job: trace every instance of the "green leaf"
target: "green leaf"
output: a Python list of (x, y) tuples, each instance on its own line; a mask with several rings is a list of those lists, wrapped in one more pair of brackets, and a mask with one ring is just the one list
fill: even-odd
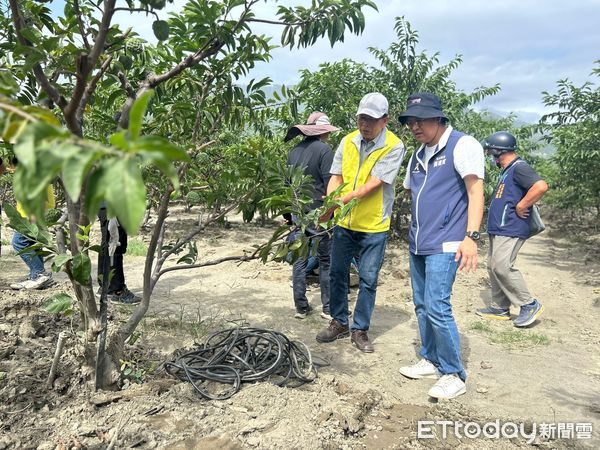
[(153, 23), (152, 27), (155, 37), (160, 41), (168, 40), (169, 36), (170, 30), (169, 26), (167, 22), (163, 20), (158, 20)]
[(42, 305), (42, 309), (50, 313), (55, 314), (68, 311), (72, 308), (74, 300), (66, 293), (58, 293), (47, 299)]
[(88, 282), (91, 275), (91, 262), (89, 256), (81, 252), (74, 255), (72, 259), (72, 273), (75, 280), (81, 284), (85, 284)]
[(94, 152), (86, 151), (81, 151), (75, 156), (68, 159), (64, 162), (62, 173), (62, 179), (65, 188), (71, 199), (76, 201), (79, 197), (85, 177), (91, 168), (95, 160), (100, 156)]
[(134, 141), (138, 139), (140, 135), (143, 119), (150, 100), (153, 96), (154, 92), (153, 90), (148, 90), (136, 99), (130, 111), (129, 124), (130, 137)]
[(8, 217), (10, 222), (9, 226), (21, 234), (31, 237), (36, 235), (38, 231), (38, 227), (25, 218), (21, 216), (15, 208), (15, 207), (10, 204), (5, 202), (3, 205), (3, 209), (5, 213)]
[(125, 151), (129, 151), (130, 144), (127, 138), (127, 130), (120, 130), (110, 135), (109, 140), (110, 144), (116, 147)]
[(135, 234), (143, 218), (146, 207), (146, 190), (143, 181), (140, 168), (136, 160), (132, 158), (127, 158), (118, 161), (113, 164), (110, 169), (110, 182), (106, 188), (106, 198), (108, 211), (111, 216), (116, 216), (121, 224), (129, 234)]
[(4, 70), (0, 70), (0, 94), (5, 94), (3, 95), (11, 96), (15, 94), (19, 91), (19, 86), (14, 77), (9, 71)]
[(97, 169), (92, 172), (89, 177), (88, 180), (85, 203), (86, 214), (90, 217), (94, 217), (97, 215), (101, 202), (105, 200), (106, 196), (106, 191), (112, 179), (109, 172), (105, 166), (108, 160), (102, 162)]
[[(24, 132), (21, 136), (14, 147), (15, 156), (19, 159), (19, 164), (25, 167), (30, 170), (33, 170), (36, 160), (36, 156), (35, 152), (36, 142), (35, 134), (30, 132)], [(32, 129), (30, 126), (28, 131)]]
[(72, 256), (67, 254), (58, 254), (54, 259), (54, 267), (58, 269), (54, 271), (58, 272), (63, 265), (72, 259)]
[(41, 38), (41, 33), (36, 29), (34, 27), (28, 26), (29, 27), (25, 27), (20, 31), (21, 35), (31, 42), (33, 44), (38, 44)]

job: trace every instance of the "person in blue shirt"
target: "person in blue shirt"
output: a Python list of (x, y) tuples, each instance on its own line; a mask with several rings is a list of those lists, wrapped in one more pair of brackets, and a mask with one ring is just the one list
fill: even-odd
[(517, 140), (513, 135), (504, 130), (490, 135), (486, 140), (484, 146), (502, 170), (490, 204), (488, 216), (488, 232), (490, 243), (488, 257), (488, 269), (492, 292), (492, 301), (488, 307), (477, 310), (476, 314), (489, 319), (510, 320), (510, 305), (519, 309), (519, 313), (512, 323), (517, 327), (525, 327), (532, 324), (543, 312), (543, 305), (531, 295), (521, 273), (514, 265), (519, 251), (529, 236), (531, 207), (540, 200), (548, 189), (548, 185), (531, 166), (516, 154)]
[(410, 267), (413, 298), (421, 341), (420, 360), (414, 365), (400, 367), (400, 374), (412, 379), (433, 378), (438, 380), (428, 392), (429, 396), (440, 399), (450, 399), (466, 393), (466, 373), (461, 359), (460, 337), (452, 311), (451, 296), (457, 270), (475, 271), (477, 264), (477, 245), (484, 204), (483, 185), (485, 162), (483, 148), (475, 138), (453, 129), (441, 108), (441, 101), (435, 94), (424, 92), (409, 96), (406, 109), (398, 119), (409, 128), (416, 140), (422, 144), (414, 153), (409, 162), (404, 186), (411, 194), (411, 223), (409, 235)]

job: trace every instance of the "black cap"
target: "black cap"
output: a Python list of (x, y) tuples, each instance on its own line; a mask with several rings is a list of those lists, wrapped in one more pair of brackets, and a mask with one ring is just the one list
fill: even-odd
[(433, 93), (424, 92), (413, 94), (408, 97), (406, 110), (400, 114), (399, 119), (404, 125), (409, 117), (414, 117), (422, 119), (437, 118), (442, 118), (447, 119), (441, 108), (441, 100)]

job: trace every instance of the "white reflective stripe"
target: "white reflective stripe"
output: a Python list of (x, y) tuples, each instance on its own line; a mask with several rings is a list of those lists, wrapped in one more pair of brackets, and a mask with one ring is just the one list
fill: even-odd
[(419, 219), (419, 202), (420, 196), (425, 186), (427, 180), (428, 174), (428, 172), (425, 173), (425, 178), (421, 187), (417, 195), (416, 202), (415, 213), (416, 217), (416, 221), (415, 244), (415, 254), (418, 254), (418, 236), (420, 228)]

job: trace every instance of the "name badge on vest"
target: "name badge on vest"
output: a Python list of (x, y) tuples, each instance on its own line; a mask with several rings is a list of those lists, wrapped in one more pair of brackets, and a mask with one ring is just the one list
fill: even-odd
[(445, 155), (441, 155), (441, 156), (435, 158), (433, 164), (433, 168), (438, 167), (446, 164), (446, 157)]

